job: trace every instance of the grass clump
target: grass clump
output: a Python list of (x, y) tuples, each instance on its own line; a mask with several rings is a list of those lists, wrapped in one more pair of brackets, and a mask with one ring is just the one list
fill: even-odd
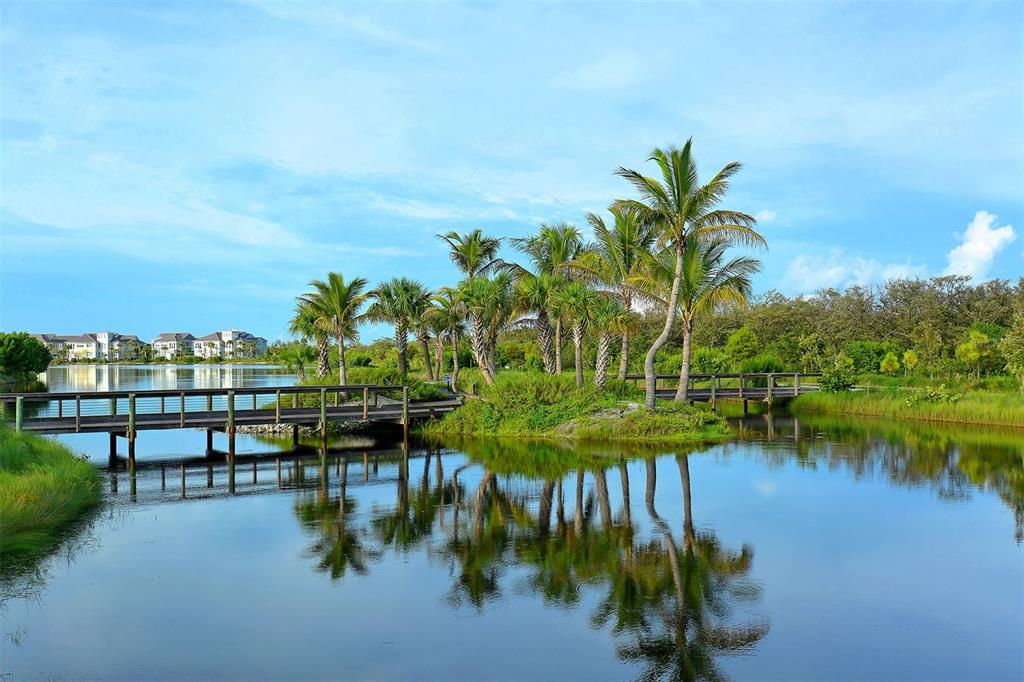
[(657, 413), (650, 414), (640, 406), (642, 394), (625, 381), (609, 380), (603, 392), (591, 384), (577, 388), (573, 376), (510, 372), (499, 375), (494, 385), (481, 387), (479, 399), (470, 399), (461, 407), (440, 420), (421, 426), (421, 434), (429, 436), (511, 436), (538, 439), (563, 439), (600, 441), (637, 440), (674, 442), (716, 439), (727, 431), (726, 422), (713, 414), (682, 405), (661, 404)]
[(40, 558), (56, 548), (66, 530), (100, 502), (101, 497), (98, 472), (89, 463), (55, 441), (25, 434), (19, 434), (7, 427), (0, 426), (0, 568), (4, 569)]
[(859, 391), (836, 393), (808, 393), (795, 398), (791, 404), (791, 410), (796, 413), (873, 416), (912, 420), (1024, 428), (1024, 401), (1016, 393), (988, 391), (969, 391), (959, 394), (940, 387), (940, 389), (892, 389), (880, 391)]

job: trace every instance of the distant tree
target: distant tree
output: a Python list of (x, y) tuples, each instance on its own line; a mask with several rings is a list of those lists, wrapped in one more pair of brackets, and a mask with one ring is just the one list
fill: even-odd
[(920, 359), (918, 353), (912, 349), (908, 349), (903, 354), (903, 364), (905, 376), (906, 377), (913, 373), (919, 363)]
[(983, 364), (991, 358), (995, 351), (994, 344), (989, 336), (983, 332), (973, 329), (968, 332), (968, 338), (956, 348), (955, 355), (957, 359), (974, 372), (976, 379), (980, 379)]
[(920, 324), (915, 330), (916, 347), (929, 372), (930, 378), (934, 379), (935, 370), (942, 356), (943, 340), (936, 325), (928, 320)]
[(725, 352), (733, 363), (737, 365), (748, 359), (752, 358), (759, 352), (761, 345), (755, 333), (748, 327), (742, 327), (731, 335), (726, 343)]
[(51, 354), (43, 343), (23, 332), (0, 333), (0, 374), (11, 376), (40, 373), (46, 370), (52, 359)]
[(1020, 382), (1021, 395), (1024, 396), (1024, 303), (1019, 302), (1016, 306), (1011, 326), (1004, 336), (1000, 343), (1000, 349), (1006, 361), (1005, 366), (1008, 372)]
[(600, 295), (580, 281), (575, 281), (569, 283), (556, 292), (553, 303), (561, 319), (565, 319), (569, 322), (575, 350), (575, 369), (576, 385), (581, 388), (584, 384), (583, 361), (583, 337), (585, 329), (592, 318), (593, 312), (599, 301)]
[(330, 357), (330, 344), (328, 331), (317, 324), (319, 314), (314, 306), (299, 297), (295, 311), (289, 325), (289, 331), (303, 339), (314, 341), (317, 351), (317, 364), (316, 375), (318, 379), (323, 379), (331, 372)]
[(624, 334), (628, 324), (629, 313), (621, 302), (609, 297), (603, 297), (594, 308), (592, 316), (592, 326), (598, 335), (597, 352), (595, 363), (594, 383), (597, 388), (603, 390), (606, 382), (606, 375), (610, 360), (612, 339), (614, 334)]
[(900, 368), (899, 360), (894, 352), (890, 351), (884, 357), (880, 363), (879, 367), (882, 372), (891, 376), (898, 372)]
[(302, 300), (314, 310), (316, 315), (315, 324), (318, 328), (335, 337), (337, 341), (339, 357), (339, 379), (341, 385), (347, 385), (347, 370), (345, 354), (345, 341), (358, 339), (358, 326), (363, 318), (361, 309), (370, 294), (363, 292), (368, 282), (363, 278), (355, 278), (347, 282), (339, 272), (329, 272), (326, 280), (311, 280), (310, 285), (315, 291), (302, 295)]
[(372, 321), (390, 323), (394, 325), (395, 343), (398, 355), (398, 369), (404, 375), (407, 371), (408, 335), (415, 316), (421, 308), (431, 297), (431, 292), (420, 282), (403, 277), (395, 277), (381, 284), (369, 294), (375, 299), (365, 314)]
[(700, 347), (695, 350), (693, 354), (692, 365), (693, 370), (699, 374), (722, 374), (728, 372), (730, 365), (728, 356), (722, 351), (718, 349), (709, 347)]

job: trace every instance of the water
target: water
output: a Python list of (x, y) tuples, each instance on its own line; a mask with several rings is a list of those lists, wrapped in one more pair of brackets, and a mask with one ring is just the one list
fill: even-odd
[[(483, 442), (398, 446), (344, 441), (322, 458), (315, 450), (275, 453), (275, 445), (252, 438), (234, 467), (196, 457), (204, 445), (201, 432), (142, 433), (135, 482), (122, 468), (103, 469), (108, 504), (48, 563), (26, 597), (8, 597), (3, 608), (3, 668), (19, 679), (260, 678), (517, 678), (632, 679), (650, 676), (749, 679), (1021, 679), (1024, 675), (1024, 438), (1018, 433), (755, 416), (741, 423), (736, 441), (707, 448), (655, 451)], [(64, 438), (106, 467), (106, 442), (84, 434)], [(257, 371), (245, 381), (280, 380)]]

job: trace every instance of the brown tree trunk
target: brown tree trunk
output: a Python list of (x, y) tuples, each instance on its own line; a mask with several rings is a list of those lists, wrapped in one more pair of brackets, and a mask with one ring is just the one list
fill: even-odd
[(345, 350), (344, 337), (341, 335), (337, 335), (337, 340), (339, 352), (339, 381), (340, 385), (347, 385), (347, 371), (345, 355)]
[(601, 517), (602, 527), (606, 530), (612, 529), (612, 517), (605, 471), (601, 470), (594, 473), (595, 485), (597, 492), (599, 510)]
[(554, 332), (555, 336), (554, 340), (555, 348), (555, 374), (560, 374), (562, 370), (562, 321), (560, 318), (555, 320), (555, 328)]
[(574, 519), (574, 530), (576, 535), (582, 535), (584, 527), (584, 506), (583, 502), (584, 482), (584, 472), (582, 469), (577, 471), (576, 492), (576, 501)]
[(430, 359), (429, 344), (429, 339), (427, 333), (418, 334), (418, 340), (420, 344), (423, 355), (426, 378), (427, 381), (434, 381), (434, 375)]
[(622, 335), (618, 374), (618, 378), (621, 380), (625, 380), (628, 369), (628, 359), (630, 339), (629, 329), (624, 330)]
[(685, 402), (688, 398), (688, 387), (690, 372), (691, 354), (692, 320), (683, 320), (683, 342), (682, 357), (679, 384), (674, 398), (676, 402)]
[(575, 377), (577, 387), (583, 388), (584, 383), (583, 360), (583, 325), (582, 321), (574, 321), (572, 332), (574, 345)]
[(474, 357), (485, 381), (489, 385), (493, 385), (494, 379), (488, 362), (486, 345), (484, 336), (485, 332), (483, 320), (476, 313), (471, 316), (471, 341)]
[(552, 333), (549, 316), (545, 310), (541, 310), (538, 314), (537, 322), (538, 340), (545, 372), (551, 374), (555, 374), (555, 360), (553, 356), (552, 343)]
[(687, 455), (677, 455), (677, 464), (679, 469), (681, 485), (683, 490), (684, 532), (684, 537), (688, 546), (692, 544), (695, 538), (695, 534), (692, 516), (692, 508), (690, 480)]
[(607, 332), (602, 332), (599, 338), (597, 352), (595, 367), (594, 384), (598, 389), (603, 390), (605, 386), (607, 369), (610, 360), (611, 334)]
[(404, 376), (407, 372), (407, 353), (408, 339), (407, 330), (404, 324), (397, 324), (395, 330), (395, 342), (398, 355), (398, 369)]
[(645, 403), (647, 410), (655, 410), (656, 392), (654, 363), (657, 352), (667, 343), (671, 333), (672, 326), (675, 320), (680, 288), (683, 256), (683, 245), (679, 242), (675, 247), (675, 262), (673, 280), (669, 298), (666, 305), (666, 312), (665, 323), (662, 331), (652, 344), (645, 357)]
[(460, 367), (459, 366), (458, 352), (459, 346), (459, 339), (458, 335), (453, 335), (452, 340), (452, 389), (457, 392), (457, 385)]
[(321, 379), (327, 376), (330, 372), (329, 343), (329, 339), (325, 336), (319, 336), (316, 338), (317, 356), (317, 378)]
[(436, 371), (436, 377), (438, 381), (443, 377), (443, 356), (444, 348), (443, 335), (439, 332), (435, 337), (435, 355), (434, 359)]

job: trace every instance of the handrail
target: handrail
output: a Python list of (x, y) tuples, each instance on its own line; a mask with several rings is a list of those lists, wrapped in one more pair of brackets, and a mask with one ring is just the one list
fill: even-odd
[(139, 397), (179, 397), (183, 394), (187, 397), (197, 396), (201, 397), (226, 395), (228, 391), (233, 391), (235, 396), (248, 395), (271, 394), (278, 392), (285, 394), (319, 393), (323, 389), (330, 393), (361, 391), (367, 389), (387, 392), (400, 389), (402, 385), (348, 384), (343, 385), (277, 386), (226, 388), (152, 389), (101, 391), (78, 391), (7, 393), (0, 394), (0, 401), (11, 401), (18, 398), (47, 400), (70, 399), (80, 397), (84, 400), (90, 400), (114, 398), (126, 398), (132, 395)]
[[(778, 377), (788, 377), (792, 376), (809, 377), (819, 377), (823, 374), (819, 372), (789, 372), (732, 373), (710, 374), (689, 374), (689, 380), (695, 380), (741, 378), (766, 378), (771, 376)], [(656, 374), (654, 379), (674, 379), (678, 380), (680, 378), (678, 373), (672, 374)], [(645, 374), (627, 374), (624, 379), (628, 380), (645, 379)]]

